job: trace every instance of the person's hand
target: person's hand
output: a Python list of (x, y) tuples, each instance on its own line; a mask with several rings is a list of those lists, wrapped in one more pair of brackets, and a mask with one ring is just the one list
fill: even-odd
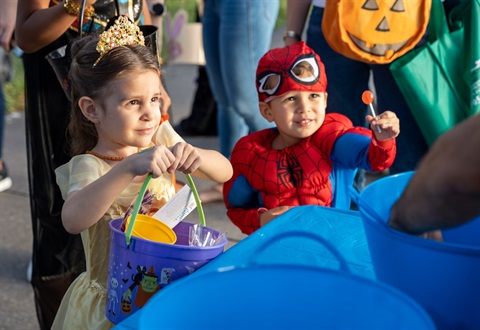
[(11, 48), (10, 45), (12, 39), (13, 33), (15, 27), (15, 23), (17, 10), (17, 0), (2, 0), (0, 7), (0, 47), (4, 48), (6, 51), (10, 51)]
[(179, 171), (185, 174), (189, 174), (195, 172), (199, 168), (202, 163), (201, 155), (198, 149), (187, 143), (183, 142), (179, 142), (172, 147), (170, 149), (173, 154), (175, 158), (174, 162), (171, 165), (168, 170), (171, 173), (175, 171)]
[[(369, 123), (372, 130), (375, 136), (378, 141), (385, 141), (394, 138), (398, 136), (400, 132), (400, 127), (399, 120), (395, 113), (390, 111), (386, 111), (375, 117), (368, 115), (366, 117), (367, 122)], [(381, 128), (379, 133), (377, 127)]]
[(281, 215), (294, 207), (292, 206), (281, 206), (269, 210), (263, 213), (259, 216), (260, 224), (261, 227), (275, 219), (277, 217)]
[(171, 151), (166, 146), (162, 145), (158, 145), (142, 151), (126, 158), (125, 161), (129, 161), (133, 163), (131, 163), (133, 173), (138, 176), (144, 175), (148, 173), (152, 173), (153, 178), (159, 177), (164, 173), (169, 172), (169, 169), (175, 161), (175, 157)]
[(160, 97), (161, 103), (161, 113), (162, 117), (168, 114), (168, 111), (171, 105), (171, 100), (163, 85), (163, 83), (161, 80), (160, 85), (161, 93)]

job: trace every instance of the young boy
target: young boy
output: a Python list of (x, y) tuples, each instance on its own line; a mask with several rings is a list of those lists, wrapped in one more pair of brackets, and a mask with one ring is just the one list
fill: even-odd
[(332, 206), (332, 170), (335, 164), (352, 169), (360, 167), (372, 171), (380, 171), (390, 167), (394, 160), (396, 152), (395, 137), (400, 133), (399, 120), (393, 112), (387, 111), (375, 117), (365, 116), (372, 130), (360, 127), (353, 127), (351, 121), (346, 117), (337, 113), (326, 114), (327, 98), (327, 82), (324, 66), (317, 54), (303, 42), (298, 42), (289, 46), (270, 50), (259, 61), (256, 78), (260, 112), (270, 122), (275, 122), (277, 128), (267, 129), (247, 135), (238, 141), (232, 153), (231, 160), (234, 170), (234, 175), (224, 186), (224, 198), (230, 220), (240, 228), (243, 233), (250, 234), (294, 206), (311, 204), (325, 206)]

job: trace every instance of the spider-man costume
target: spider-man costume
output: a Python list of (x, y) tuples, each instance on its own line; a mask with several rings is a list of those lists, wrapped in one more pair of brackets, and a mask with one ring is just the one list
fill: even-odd
[[(380, 171), (390, 167), (394, 160), (396, 151), (395, 139), (380, 142), (373, 137), (371, 130), (361, 127), (353, 127), (352, 122), (342, 114), (331, 113), (326, 115), (323, 123), (315, 133), (296, 144), (279, 150), (272, 149), (272, 143), (279, 133), (277, 128), (268, 129), (253, 133), (240, 139), (232, 152), (231, 159), (234, 173), (231, 179), (224, 184), (223, 193), (228, 215), (232, 222), (240, 228), (243, 233), (250, 234), (260, 227), (258, 211), (264, 208), (269, 209), (281, 206), (318, 205), (331, 207), (333, 196), (333, 173), (334, 165), (353, 170), (360, 167), (372, 171)], [(323, 65), (319, 57), (303, 41), (290, 46), (269, 51), (260, 61), (257, 71), (257, 87), (260, 101), (268, 102), (278, 96), (292, 90), (300, 91), (325, 92), (327, 83)], [(309, 76), (300, 76), (292, 69), (298, 65), (304, 65), (307, 63), (312, 69)], [(275, 85), (267, 81), (270, 77), (274, 77)]]
[(239, 140), (232, 153), (231, 160), (234, 172), (233, 176), (224, 186), (224, 199), (228, 210), (227, 214), (233, 223), (239, 227), (243, 233), (250, 234), (259, 228), (258, 209), (263, 208), (271, 209), (282, 205), (295, 206), (311, 204), (325, 206), (330, 206), (332, 202), (332, 185), (331, 178), (333, 162), (338, 162), (349, 168), (361, 167), (373, 171), (380, 171), (386, 169), (393, 163), (396, 150), (395, 140), (379, 141), (372, 137), (371, 131), (364, 128), (354, 127), (348, 118), (340, 114), (327, 114), (322, 126), (315, 134), (288, 148), (277, 150), (271, 148), (273, 139), (278, 134), (276, 128), (263, 130), (246, 136)]

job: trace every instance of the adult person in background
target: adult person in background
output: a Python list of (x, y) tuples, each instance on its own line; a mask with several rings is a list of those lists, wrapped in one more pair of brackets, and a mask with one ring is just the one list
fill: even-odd
[[(175, 126), (175, 130), (182, 136), (217, 136), (217, 108), (214, 96), (212, 94), (205, 65), (198, 65), (198, 74), (196, 80), (197, 87), (195, 93), (190, 115), (182, 120)], [(196, 22), (201, 22), (201, 18), (203, 14), (204, 6), (203, 0), (196, 0)]]
[(3, 56), (4, 52), (9, 52), (11, 49), (11, 43), (15, 24), (17, 5), (17, 0), (4, 0), (0, 2), (0, 49), (1, 58), (0, 56), (0, 192), (9, 189), (13, 183), (8, 174), (8, 170), (3, 158), (3, 148), (6, 105), (3, 87), (4, 84), (8, 79), (12, 70), (6, 66), (12, 65), (12, 63), (7, 63), (6, 59), (9, 57)]
[(420, 130), (409, 109), (401, 92), (395, 82), (388, 65), (373, 65), (347, 58), (333, 50), (326, 41), (322, 31), (322, 22), (326, 0), (287, 0), (287, 21), (284, 39), (285, 45), (289, 45), (301, 39), (304, 28), (311, 5), (313, 4), (306, 33), (306, 43), (320, 55), (325, 65), (329, 79), (327, 112), (339, 112), (350, 118), (355, 126), (365, 126), (365, 117), (367, 109), (361, 98), (362, 93), (369, 88), (369, 79), (372, 72), (376, 94), (377, 108), (382, 109), (390, 109), (396, 113), (400, 120), (402, 132), (397, 138), (397, 156), (395, 162), (389, 170), (391, 174), (413, 170), (419, 160), (429, 148)]
[(175, 126), (175, 130), (182, 136), (217, 136), (217, 107), (214, 96), (211, 91), (205, 66), (201, 65), (198, 68), (198, 74), (196, 80), (196, 85), (197, 85), (192, 106), (191, 111), (189, 116), (181, 120), (179, 124)]
[(480, 115), (477, 114), (461, 122), (438, 138), (430, 150), (421, 161), (414, 175), (397, 202), (393, 206), (389, 223), (394, 228), (412, 234), (422, 234), (429, 231), (457, 226), (480, 216)]
[[(259, 60), (270, 48), (272, 36), (279, 10), (279, 0), (204, 0), (203, 27), (203, 39), (208, 80), (217, 105), (217, 124), (220, 147), (220, 152), (229, 159), (235, 143), (244, 135), (272, 126), (261, 115), (258, 108), (258, 98), (254, 84), (256, 68)], [(204, 203), (223, 201), (222, 185), (217, 185), (201, 193), (200, 197)]]
[[(42, 329), (50, 329), (53, 320), (65, 291), (76, 277), (85, 270), (85, 262), (80, 235), (69, 235), (63, 227), (61, 219), (63, 200), (55, 179), (54, 170), (70, 160), (66, 129), (69, 120), (70, 104), (52, 68), (44, 56), (68, 43), (79, 35), (79, 13), (82, 0), (65, 0), (61, 2), (54, 0), (19, 0), (15, 36), (17, 44), (25, 53), (23, 57), (25, 70), (27, 158), (33, 235), (32, 278), (38, 319)], [(150, 17), (145, 0), (122, 1), (100, 0), (87, 0), (83, 20), (82, 33), (94, 33), (103, 31), (109, 19), (119, 14), (126, 14), (138, 24), (150, 24)], [(170, 100), (167, 94), (162, 92), (162, 113), (165, 114), (170, 104)]]

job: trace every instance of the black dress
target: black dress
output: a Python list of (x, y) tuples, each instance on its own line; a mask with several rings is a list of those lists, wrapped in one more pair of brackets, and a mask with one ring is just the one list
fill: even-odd
[[(66, 129), (70, 115), (70, 104), (51, 66), (45, 57), (50, 52), (66, 44), (79, 35), (74, 23), (58, 40), (34, 53), (24, 54), (23, 59), (25, 74), (25, 94), (26, 132), (29, 188), (33, 235), (32, 272), (32, 284), (34, 291), (37, 316), (42, 329), (50, 329), (63, 295), (71, 283), (85, 268), (85, 259), (80, 236), (67, 233), (63, 227), (61, 219), (61, 210), (64, 202), (56, 182), (54, 170), (70, 160)], [(95, 4), (95, 15), (92, 21), (84, 21), (84, 33), (102, 32), (109, 18), (121, 14), (131, 14), (138, 25), (142, 8), (142, 0), (134, 0), (132, 7), (128, 8), (129, 1), (122, 5), (113, 0), (98, 0)], [(51, 6), (56, 5), (57, 1), (52, 1)]]

